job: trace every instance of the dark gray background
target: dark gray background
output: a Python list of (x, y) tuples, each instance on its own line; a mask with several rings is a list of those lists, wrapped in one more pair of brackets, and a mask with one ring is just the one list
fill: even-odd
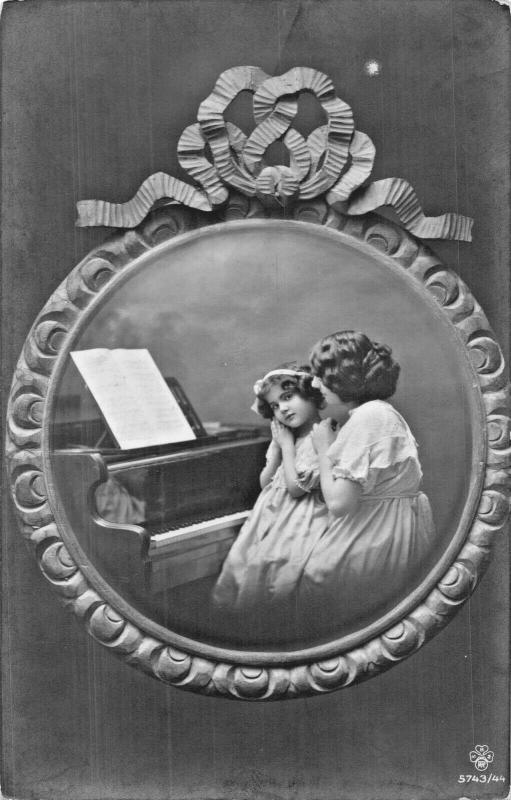
[[(253, 63), (276, 75), (295, 65), (310, 65), (331, 75), (340, 96), (354, 107), (356, 124), (377, 144), (374, 178), (400, 176), (410, 180), (429, 215), (453, 210), (475, 217), (473, 244), (435, 243), (433, 248), (464, 278), (484, 308), (507, 353), (509, 322), (508, 84), (509, 10), (485, 0), (311, 0), (303, 2), (222, 0), (29, 0), (6, 4), (2, 16), (2, 168), (3, 364), (6, 387), (33, 318), (69, 270), (105, 235), (105, 231), (74, 229), (75, 201), (91, 197), (122, 201), (132, 196), (143, 179), (158, 169), (183, 178), (174, 155), (177, 139), (224, 68)], [(171, 690), (124, 666), (95, 644), (61, 607), (17, 534), (9, 503), (3, 505), (4, 555), (4, 736), (3, 791), (18, 798), (140, 800), (167, 798), (384, 799), (506, 796), (506, 783), (459, 785), (458, 774), (473, 772), (467, 755), (474, 744), (488, 744), (495, 752), (493, 773), (507, 776), (508, 733), (507, 672), (507, 545), (502, 535), (488, 572), (472, 600), (437, 638), (406, 662), (367, 683), (326, 697), (263, 705), (208, 699)], [(371, 58), (382, 62), (381, 76), (368, 78), (363, 65)]]

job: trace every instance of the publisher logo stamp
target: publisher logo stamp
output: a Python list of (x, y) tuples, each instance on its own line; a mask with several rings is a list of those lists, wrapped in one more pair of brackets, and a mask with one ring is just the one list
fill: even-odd
[(504, 775), (496, 774), (487, 771), (489, 766), (494, 760), (494, 752), (486, 745), (475, 745), (474, 749), (470, 751), (469, 756), (470, 761), (478, 772), (471, 774), (461, 774), (458, 779), (458, 783), (467, 783), (471, 782), (478, 783), (486, 783), (505, 782)]
[(478, 771), (486, 771), (489, 765), (494, 759), (494, 752), (490, 750), (487, 745), (476, 745), (474, 749), (469, 753), (470, 760)]

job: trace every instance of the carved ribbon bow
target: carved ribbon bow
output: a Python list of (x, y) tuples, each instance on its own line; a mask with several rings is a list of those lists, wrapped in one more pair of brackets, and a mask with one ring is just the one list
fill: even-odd
[[(162, 172), (155, 173), (146, 179), (130, 202), (117, 204), (95, 200), (78, 201), (78, 226), (105, 226), (131, 228), (139, 224), (158, 200), (181, 204), (208, 212), (227, 201), (230, 188), (250, 197), (256, 196), (265, 206), (286, 206), (296, 200), (306, 200), (324, 195), (326, 202), (349, 215), (360, 215), (384, 206), (390, 206), (407, 229), (420, 238), (438, 238), (471, 241), (472, 219), (451, 212), (437, 217), (426, 217), (411, 185), (403, 178), (389, 178), (364, 184), (371, 174), (375, 156), (375, 146), (366, 134), (355, 130), (352, 107), (337, 97), (333, 83), (325, 73), (306, 67), (295, 67), (279, 77), (270, 77), (258, 67), (243, 66), (230, 69), (220, 75), (212, 92), (200, 105), (196, 123), (186, 128), (179, 139), (177, 150), (180, 166), (199, 184), (198, 188)], [(298, 96), (305, 90), (315, 95), (328, 120), (305, 139), (292, 125), (298, 109)], [(247, 90), (253, 93), (254, 130), (248, 137), (235, 125), (225, 120), (224, 112), (239, 93)], [(289, 165), (268, 166), (264, 159), (268, 146), (280, 140), (289, 151)]]

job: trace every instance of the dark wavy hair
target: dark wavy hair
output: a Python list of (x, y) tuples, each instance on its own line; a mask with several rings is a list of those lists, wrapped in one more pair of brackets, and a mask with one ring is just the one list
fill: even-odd
[(392, 351), (389, 346), (372, 341), (364, 333), (353, 331), (339, 331), (325, 337), (314, 346), (310, 356), (313, 374), (318, 376), (326, 387), (333, 392), (344, 402), (354, 402), (358, 404), (377, 399), (384, 400), (392, 396), (395, 392), (400, 371), (400, 366), (392, 357)]
[(302, 398), (311, 402), (319, 409), (324, 406), (324, 399), (320, 390), (312, 386), (313, 375), (309, 365), (302, 365), (298, 366), (294, 363), (284, 363), (274, 369), (291, 369), (306, 373), (306, 375), (277, 375), (271, 376), (263, 382), (256, 397), (257, 411), (264, 419), (273, 419), (274, 413), (264, 396), (270, 389), (273, 385), (280, 385), (283, 391), (291, 390), (301, 396)]

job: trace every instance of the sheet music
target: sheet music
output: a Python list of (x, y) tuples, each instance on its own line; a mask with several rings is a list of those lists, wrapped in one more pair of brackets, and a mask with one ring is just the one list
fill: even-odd
[(98, 349), (71, 352), (71, 356), (98, 405), (110, 430), (121, 448), (125, 449), (186, 441), (197, 438), (195, 434), (173, 393), (172, 393), (147, 349)]

